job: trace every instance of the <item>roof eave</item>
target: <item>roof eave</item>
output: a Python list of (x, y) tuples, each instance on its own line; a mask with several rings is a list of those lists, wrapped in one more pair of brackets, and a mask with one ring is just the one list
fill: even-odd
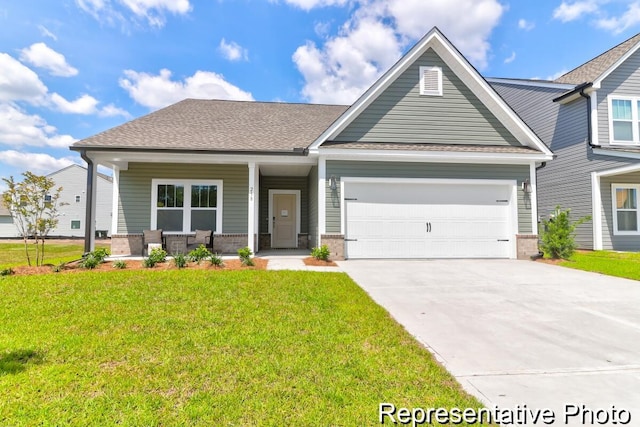
[(594, 84), (593, 82), (586, 82), (576, 86), (571, 90), (557, 97), (552, 100), (553, 102), (557, 102), (561, 104), (567, 104), (581, 97), (581, 93), (587, 94), (591, 93), (595, 91)]
[(271, 155), (278, 156), (308, 156), (308, 149), (303, 147), (297, 148), (290, 150), (217, 150), (195, 149), (175, 149), (161, 148), (139, 147), (123, 147), (83, 146), (75, 145), (70, 147), (71, 151), (84, 152), (90, 152), (94, 151), (105, 152), (121, 152), (125, 153), (129, 152), (160, 153), (193, 154), (210, 154), (233, 155), (245, 155), (249, 156), (254, 155), (267, 156)]

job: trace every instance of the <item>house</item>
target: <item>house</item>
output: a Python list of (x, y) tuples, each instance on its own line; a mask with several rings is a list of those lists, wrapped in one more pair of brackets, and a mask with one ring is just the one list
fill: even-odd
[(640, 34), (635, 36), (551, 82), (501, 79), (489, 79), (492, 86), (525, 121), (557, 156), (554, 161), (538, 168), (537, 175), (539, 213), (547, 218), (557, 205), (571, 209), (571, 216), (575, 219), (589, 215), (592, 220), (578, 227), (576, 240), (581, 248), (632, 251), (640, 251), (640, 211), (638, 205), (638, 194), (640, 190), (640, 95), (638, 89), (640, 82)]
[[(55, 182), (54, 188), (62, 187), (59, 200), (58, 210), (59, 214), (57, 227), (50, 231), (49, 237), (85, 237), (86, 200), (87, 169), (77, 164), (73, 164), (46, 176)], [(97, 195), (94, 232), (103, 237), (111, 235), (111, 225), (112, 221), (111, 214), (113, 205), (112, 201), (113, 187), (111, 177), (100, 173), (96, 175)], [(8, 208), (0, 207), (0, 237), (15, 238), (21, 236), (18, 229), (14, 224)]]
[[(198, 229), (211, 229), (215, 232), (214, 251), (231, 252), (246, 245), (254, 251), (275, 248), (304, 248), (327, 244), (335, 258), (404, 258), (527, 257), (537, 252), (536, 167), (553, 159), (551, 151), (457, 50), (435, 27), (351, 106), (319, 105), (188, 99), (73, 144), (71, 149), (79, 152), (88, 163), (88, 182), (95, 183), (98, 163), (112, 168), (114, 188), (112, 254), (140, 254), (143, 229), (164, 229), (169, 253), (185, 249), (186, 236)], [(97, 213), (92, 190), (87, 199), (89, 219)], [(85, 250), (93, 247), (93, 233), (88, 233)]]

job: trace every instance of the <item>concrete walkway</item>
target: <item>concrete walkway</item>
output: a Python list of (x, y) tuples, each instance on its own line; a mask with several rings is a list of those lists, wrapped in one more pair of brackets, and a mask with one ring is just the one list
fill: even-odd
[(308, 266), (304, 264), (303, 259), (309, 257), (308, 251), (306, 251), (302, 254), (292, 251), (291, 253), (275, 252), (272, 254), (267, 253), (257, 255), (260, 257), (269, 260), (267, 266), (267, 270), (295, 270), (312, 271), (335, 272), (340, 272), (343, 270), (339, 267)]
[[(529, 261), (491, 260), (378, 261), (341, 261), (340, 266), (400, 323), (432, 352), (466, 389), (489, 406), (513, 409), (518, 405), (534, 409), (552, 409), (557, 416), (555, 425), (613, 425), (612, 406), (632, 412), (632, 420), (628, 425), (640, 425), (640, 282), (622, 279)], [(605, 409), (596, 421), (602, 421), (608, 413), (610, 422), (601, 424), (589, 418), (569, 417), (569, 424), (564, 423), (565, 404), (583, 405), (592, 410)]]

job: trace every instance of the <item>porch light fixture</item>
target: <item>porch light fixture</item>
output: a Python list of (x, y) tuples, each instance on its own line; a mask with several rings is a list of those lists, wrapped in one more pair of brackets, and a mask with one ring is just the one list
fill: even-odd
[(329, 180), (330, 185), (330, 189), (332, 190), (336, 190), (337, 188), (337, 183), (336, 176), (334, 175), (332, 175)]
[(522, 189), (525, 194), (531, 194), (532, 192), (532, 187), (530, 182), (529, 179), (525, 179), (522, 183)]

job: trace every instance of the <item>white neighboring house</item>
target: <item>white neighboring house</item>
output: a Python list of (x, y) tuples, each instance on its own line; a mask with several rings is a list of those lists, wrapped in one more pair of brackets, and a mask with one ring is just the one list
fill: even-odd
[[(55, 188), (62, 187), (59, 204), (67, 203), (63, 206), (59, 206), (58, 226), (48, 234), (52, 237), (84, 237), (85, 229), (86, 195), (86, 183), (87, 169), (79, 165), (74, 164), (46, 176), (54, 180)], [(96, 222), (95, 226), (96, 234), (102, 234), (106, 237), (111, 235), (112, 204), (113, 186), (111, 177), (98, 172), (96, 195)], [(18, 231), (13, 222), (9, 212), (5, 207), (0, 207), (0, 237), (14, 238), (20, 236)]]

